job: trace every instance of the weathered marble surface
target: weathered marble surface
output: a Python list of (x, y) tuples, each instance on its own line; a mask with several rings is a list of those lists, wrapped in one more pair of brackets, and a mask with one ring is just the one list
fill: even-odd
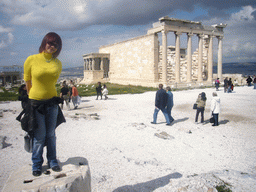
[[(27, 165), (13, 172), (6, 183), (4, 187), (3, 192), (14, 192), (18, 191), (27, 192), (38, 192), (36, 191), (45, 192), (55, 191), (64, 192), (73, 192), (78, 191), (91, 192), (91, 178), (90, 171), (87, 160), (85, 158), (78, 157), (69, 159), (64, 163), (60, 163), (62, 170), (61, 172), (54, 172), (50, 169), (48, 169), (48, 174), (43, 173), (40, 177), (34, 177), (31, 172), (31, 165)], [(47, 172), (47, 167), (45, 164), (43, 167), (43, 172)]]

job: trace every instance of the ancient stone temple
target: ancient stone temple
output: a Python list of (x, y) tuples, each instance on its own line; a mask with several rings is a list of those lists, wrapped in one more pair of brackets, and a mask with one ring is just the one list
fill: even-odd
[[(221, 24), (209, 26), (205, 26), (198, 22), (177, 19), (166, 17), (161, 17), (158, 22), (153, 24), (153, 28), (149, 29), (146, 35), (138, 37), (114, 44), (103, 46), (99, 48), (99, 53), (93, 53), (84, 55), (84, 78), (81, 83), (90, 84), (98, 81), (129, 85), (127, 84), (156, 87), (160, 82), (167, 86), (188, 86), (192, 83), (195, 85), (205, 85), (212, 84), (213, 68), (213, 38), (218, 38), (218, 56), (217, 60), (218, 76), (222, 80), (222, 40), (224, 36), (223, 30), (227, 25)], [(175, 46), (167, 46), (167, 37), (170, 32), (175, 33)], [(187, 35), (187, 48), (180, 48), (180, 36), (183, 34)], [(198, 37), (198, 48), (192, 54), (192, 36)], [(158, 35), (161, 32), (162, 40), (161, 46)]]
[(16, 84), (21, 82), (22, 78), (22, 68), (21, 66), (13, 65), (11, 66), (0, 66), (0, 86), (6, 86), (8, 84)]

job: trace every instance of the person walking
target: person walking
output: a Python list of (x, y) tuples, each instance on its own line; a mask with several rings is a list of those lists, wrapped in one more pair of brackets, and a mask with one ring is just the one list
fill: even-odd
[(107, 93), (108, 95), (108, 90), (106, 85), (104, 83), (103, 88), (104, 86), (102, 93), (102, 94), (105, 98), (106, 101), (108, 98)]
[(217, 92), (219, 89), (220, 82), (218, 77), (215, 81), (215, 86)]
[(102, 91), (101, 82), (98, 82), (98, 86), (96, 88), (97, 96), (96, 100), (98, 100), (98, 97), (101, 96), (101, 101), (102, 99)]
[(224, 80), (224, 93), (226, 93), (228, 89), (228, 80), (227, 76)]
[(170, 122), (171, 124), (174, 120), (174, 119), (171, 115), (171, 111), (174, 105), (173, 98), (173, 92), (172, 94), (171, 89), (169, 86), (165, 89), (167, 89), (168, 98), (167, 107), (166, 107), (168, 114)]
[(79, 97), (78, 99), (79, 96), (78, 91), (75, 85), (73, 83), (72, 86), (72, 97), (71, 95), (72, 102), (74, 106), (74, 109), (77, 109), (78, 107), (78, 101)]
[(253, 79), (254, 89), (256, 89), (256, 76), (254, 74), (254, 81)]
[[(29, 127), (30, 132), (33, 136), (32, 163), (32, 174), (39, 177), (42, 173), (43, 155), (43, 149), (45, 145), (47, 149), (47, 159), (48, 167), (55, 171), (60, 171), (61, 169), (58, 163), (56, 155), (56, 139), (55, 128), (61, 123), (66, 121), (61, 111), (59, 104), (63, 101), (57, 96), (57, 92), (55, 86), (62, 70), (62, 63), (57, 58), (62, 48), (62, 42), (60, 36), (52, 31), (50, 33), (46, 34), (41, 43), (39, 50), (39, 54), (32, 55), (27, 58), (24, 64), (24, 79), (26, 83), (27, 92), (29, 96), (29, 103), (26, 107), (30, 106), (29, 111), (29, 117), (34, 123), (28, 124), (32, 127)], [(59, 123), (59, 117), (61, 117), (61, 121)]]
[(249, 75), (247, 79), (246, 79), (248, 87), (249, 86), (251, 86), (252, 80), (252, 79)]
[(213, 92), (212, 95), (213, 97), (211, 101), (211, 112), (213, 116), (214, 120), (214, 124), (211, 126), (218, 126), (219, 124), (218, 120), (220, 111), (220, 98), (218, 97), (216, 92)]
[[(62, 87), (60, 91), (60, 98), (62, 98), (65, 102), (68, 109), (69, 111), (70, 109), (69, 101), (70, 95), (69, 90), (67, 85), (65, 80), (62, 84)], [(63, 102), (61, 105), (61, 109), (63, 110)]]
[(197, 108), (195, 120), (195, 123), (197, 123), (199, 114), (201, 113), (201, 123), (204, 123), (204, 113), (205, 109), (206, 101), (207, 100), (205, 92), (203, 92), (199, 94), (197, 100), (196, 99)]
[(230, 93), (233, 91), (233, 85), (232, 80), (230, 77), (227, 83), (228, 87), (228, 88), (227, 92)]
[(165, 117), (166, 121), (167, 124), (165, 125), (170, 125), (170, 121), (166, 107), (168, 100), (168, 95), (164, 89), (163, 88), (163, 84), (159, 84), (159, 89), (156, 94), (155, 101), (155, 108), (153, 116), (153, 122), (150, 123), (155, 124), (156, 124), (158, 112), (161, 110)]
[(72, 87), (74, 83), (73, 84), (73, 80), (70, 80), (69, 83), (69, 87), (68, 85), (69, 90), (69, 94), (70, 98), (69, 96), (69, 102), (71, 102), (72, 92)]

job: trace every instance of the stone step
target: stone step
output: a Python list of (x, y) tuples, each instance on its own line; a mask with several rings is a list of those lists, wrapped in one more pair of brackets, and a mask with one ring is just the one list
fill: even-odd
[(26, 192), (39, 192), (37, 191), (43, 192), (56, 191), (63, 192), (76, 191), (91, 192), (91, 177), (89, 168), (88, 163), (86, 159), (81, 157), (75, 157), (69, 159), (64, 163), (60, 163), (61, 168), (62, 168), (61, 172), (55, 172), (51, 170), (52, 169), (47, 170), (47, 165), (44, 165), (42, 170), (44, 173), (40, 176), (36, 177), (32, 175), (32, 169), (31, 165), (26, 165), (18, 169), (11, 174), (4, 187), (2, 192), (15, 192), (19, 191)]

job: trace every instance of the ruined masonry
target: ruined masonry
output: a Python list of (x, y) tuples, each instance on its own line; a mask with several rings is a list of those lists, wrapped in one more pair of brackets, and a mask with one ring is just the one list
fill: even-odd
[[(178, 87), (196, 86), (207, 85), (211, 85), (213, 81), (213, 38), (218, 38), (218, 70), (217, 75), (222, 81), (222, 42), (224, 35), (223, 29), (227, 26), (221, 23), (221, 24), (209, 26), (204, 26), (199, 22), (170, 18), (166, 16), (159, 19), (159, 22), (153, 24), (153, 28), (148, 30), (147, 35), (138, 37), (114, 44), (103, 46), (99, 48), (99, 53), (92, 53), (83, 55), (84, 63), (84, 78), (81, 83), (88, 84), (100, 81), (128, 85), (138, 85), (152, 87), (157, 87), (159, 83), (163, 83), (165, 86)], [(167, 34), (172, 31), (175, 35), (175, 46), (167, 46)], [(183, 33), (187, 35), (187, 48), (180, 48), (180, 37)], [(192, 54), (192, 36), (198, 36), (198, 49)], [(160, 46), (158, 35), (160, 32), (162, 36), (162, 45)]]

